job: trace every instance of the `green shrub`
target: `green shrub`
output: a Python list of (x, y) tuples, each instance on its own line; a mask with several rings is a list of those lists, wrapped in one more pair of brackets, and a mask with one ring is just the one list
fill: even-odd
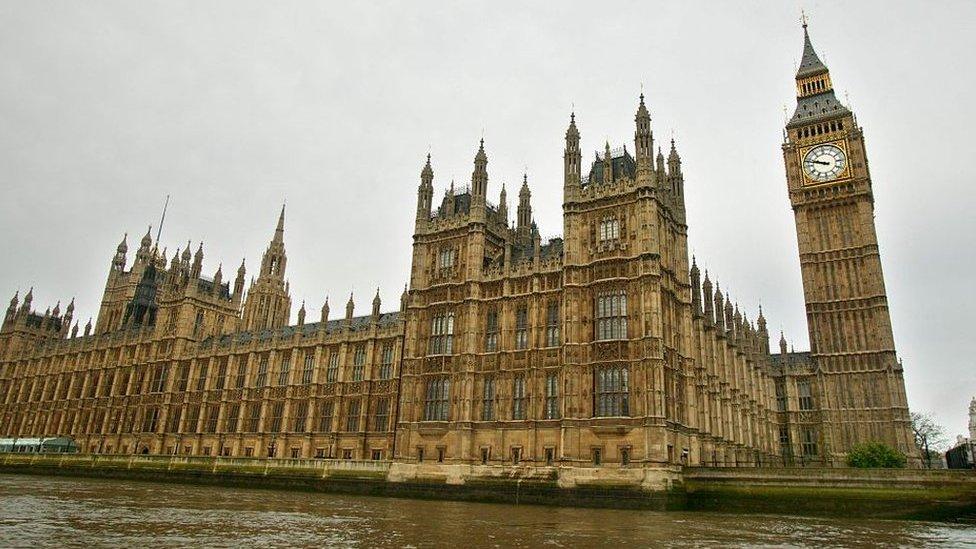
[(879, 442), (869, 442), (856, 445), (851, 449), (847, 456), (847, 462), (848, 466), (856, 468), (904, 468), (906, 465), (906, 457), (901, 453), (887, 445)]

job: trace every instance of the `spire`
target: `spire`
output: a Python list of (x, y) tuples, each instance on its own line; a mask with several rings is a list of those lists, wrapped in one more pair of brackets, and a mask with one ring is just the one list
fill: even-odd
[(245, 280), (245, 259), (242, 258), (242, 261), (238, 269), (233, 291), (235, 296), (241, 296), (244, 288)]
[(21, 306), (21, 312), (25, 313), (29, 313), (31, 311), (31, 307), (33, 298), (33, 287), (30, 287), (29, 291), (25, 296), (23, 302)]
[(643, 92), (641, 93), (638, 108), (635, 117), (635, 153), (638, 166), (638, 170), (647, 182), (649, 182), (649, 175), (653, 168), (651, 164), (651, 159), (653, 152), (653, 138), (650, 125), (651, 121), (648, 110), (645, 105)]
[(499, 215), (501, 219), (507, 227), (508, 221), (508, 215), (507, 194), (505, 185), (503, 182), (501, 189), (499, 197), (498, 209)]
[(828, 68), (823, 64), (812, 45), (804, 16), (802, 22), (804, 41), (803, 51), (800, 65), (796, 74), (797, 104), (794, 114), (787, 125), (787, 129), (791, 129), (817, 121), (845, 116), (850, 114), (849, 109), (838, 101), (834, 94), (832, 83)]
[(92, 325), (91, 318), (89, 318), (85, 326), (84, 331), (84, 336), (89, 336), (91, 333)]
[(298, 312), (298, 325), (300, 326), (304, 325), (305, 321), (306, 314), (305, 301), (303, 300), (302, 304)]
[(818, 74), (823, 72), (827, 72), (827, 68), (820, 59), (813, 47), (810, 39), (805, 13), (802, 17), (802, 25), (804, 36), (804, 46), (800, 65), (797, 74), (797, 78), (804, 78)]
[(213, 290), (215, 295), (221, 295), (220, 288), (222, 281), (222, 262), (218, 267), (218, 268), (214, 275), (213, 280)]
[(405, 283), (403, 291), (401, 295), (401, 313), (406, 311), (409, 299), (408, 287)]
[(351, 321), (353, 317), (354, 309), (354, 299), (353, 294), (351, 291), (349, 299), (346, 305), (346, 317), (345, 317), (347, 321)]
[(487, 164), (487, 156), (484, 149), (484, 140), (482, 137), (474, 162), (474, 169), (472, 174), (471, 187), (472, 196), (482, 198), (486, 196), (488, 177), (486, 168)]
[(431, 156), (428, 152), (426, 162), (421, 172), (421, 183), (418, 189), (418, 194), (416, 218), (417, 223), (425, 222), (430, 218), (433, 195), (433, 187), (432, 183), (434, 174), (431, 164)]
[(113, 259), (112, 266), (113, 270), (123, 271), (126, 263), (126, 256), (128, 248), (127, 245), (127, 233), (125, 233), (122, 240), (117, 247), (117, 251)]
[(564, 201), (569, 201), (575, 198), (578, 189), (581, 183), (581, 166), (580, 135), (575, 122), (575, 113), (572, 112), (569, 126), (566, 131), (565, 140), (566, 142), (564, 152)]
[(191, 278), (195, 279), (199, 278), (202, 271), (203, 251), (203, 245), (202, 241), (201, 241), (197, 250), (194, 255), (193, 264), (191, 272)]
[(787, 353), (787, 342), (784, 334), (781, 330), (781, 337), (779, 343), (780, 350), (781, 354), (785, 356)]
[(326, 297), (325, 301), (321, 309), (321, 322), (324, 326), (328, 321), (330, 311), (329, 306), (328, 297)]
[(516, 222), (517, 228), (522, 236), (528, 236), (532, 221), (531, 194), (527, 181), (527, 174), (523, 173), (523, 182), (519, 194), (519, 204), (517, 210), (517, 218)]
[(717, 281), (715, 285), (714, 302), (715, 326), (719, 331), (720, 335), (724, 333), (725, 329), (724, 304), (722, 292), (720, 291), (720, 286)]
[(277, 224), (274, 237), (273, 242), (279, 243), (283, 243), (284, 222), (285, 218), (285, 204), (283, 204), (281, 210)]
[(141, 240), (141, 251), (148, 251), (152, 243), (151, 234), (152, 227), (153, 226), (149, 225), (147, 231), (147, 232)]
[(56, 317), (60, 316), (60, 300), (58, 300), (52, 312), (52, 316)]
[(71, 337), (75, 339), (78, 335), (79, 329), (79, 325), (77, 321), (76, 321), (73, 326), (71, 330)]
[(702, 316), (702, 308), (700, 288), (700, 273), (696, 263), (695, 257), (693, 255), (690, 271), (690, 280), (692, 295), (691, 294), (693, 316), (698, 317)]
[(376, 293), (372, 302), (372, 316), (374, 320), (378, 319), (380, 315), (381, 299), (380, 300), (379, 288), (377, 288)]
[(703, 306), (706, 325), (711, 325), (714, 321), (712, 285), (706, 268), (704, 275), (704, 279), (702, 284), (703, 302)]

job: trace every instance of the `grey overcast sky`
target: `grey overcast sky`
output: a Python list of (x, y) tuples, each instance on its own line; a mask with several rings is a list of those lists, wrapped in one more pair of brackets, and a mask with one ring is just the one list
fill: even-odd
[[(479, 137), (484, 136), (489, 159), (489, 194), (495, 198), (503, 182), (512, 190), (527, 169), (535, 215), (544, 237), (561, 233), (562, 139), (574, 106), (585, 152), (632, 142), (637, 97), (643, 85), (660, 145), (674, 133), (684, 162), (691, 250), (752, 317), (761, 301), (776, 338), (781, 328), (798, 350), (808, 348), (797, 249), (781, 154), (783, 107), (795, 104), (793, 77), (802, 46), (798, 2), (468, 2), (0, 1), (0, 297), (33, 285), (39, 308), (76, 297), (81, 322), (95, 314), (115, 246), (127, 231), (131, 253), (150, 222), (155, 229), (166, 194), (173, 195), (161, 241), (170, 251), (204, 240), (206, 273), (223, 263), (228, 277), (245, 256), (251, 273), (271, 236), (281, 202), (287, 200), (286, 240), (294, 319), (304, 299), (313, 318), (327, 295), (340, 307), (354, 289), (358, 311), (366, 310), (377, 285), (387, 309), (395, 308), (409, 270), (416, 191), (425, 154), (432, 153), (437, 201), (451, 180), (468, 183)], [(805, 1), (813, 43), (830, 69), (841, 99), (846, 91), (865, 133), (876, 194), (876, 216), (897, 347), (904, 362), (911, 409), (934, 412), (952, 435), (965, 432), (967, 403), (976, 392), (976, 361), (972, 352), (974, 244), (973, 109), (976, 2), (832, 2)]]

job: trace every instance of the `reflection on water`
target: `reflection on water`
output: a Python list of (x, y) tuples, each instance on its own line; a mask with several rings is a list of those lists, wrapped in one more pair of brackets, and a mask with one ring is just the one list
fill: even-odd
[(745, 546), (952, 546), (976, 546), (976, 528), (971, 526), (895, 521), (851, 520), (720, 514), (581, 509), (378, 498), (313, 493), (190, 486), (141, 482), (0, 475), (0, 547), (79, 546), (202, 546), (437, 547), (569, 547), (628, 546), (632, 547)]

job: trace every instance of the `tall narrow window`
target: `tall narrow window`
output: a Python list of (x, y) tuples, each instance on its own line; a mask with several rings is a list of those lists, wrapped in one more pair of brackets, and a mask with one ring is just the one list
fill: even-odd
[(280, 432), (282, 424), (282, 420), (284, 407), (284, 402), (279, 401), (272, 403), (270, 416), (268, 418), (268, 422), (266, 430), (272, 433)]
[(267, 353), (261, 356), (259, 363), (258, 371), (255, 382), (255, 387), (263, 387), (267, 385), (268, 364), (269, 358)]
[(196, 385), (196, 391), (201, 391), (205, 390), (208, 373), (209, 367), (207, 363), (200, 364), (198, 371), (198, 377)]
[(225, 417), (224, 430), (225, 432), (230, 433), (236, 432), (238, 427), (238, 420), (240, 413), (240, 405), (235, 403), (229, 406), (228, 411)]
[(493, 421), (495, 417), (494, 402), (495, 404), (495, 379), (489, 376), (485, 378), (483, 387), (482, 406), (482, 421)]
[(516, 310), (515, 327), (515, 348), (520, 350), (527, 348), (528, 342), (528, 326), (527, 309), (525, 306), (521, 306)]
[[(171, 406), (167, 422), (166, 430), (170, 433), (175, 433), (180, 431), (180, 425), (182, 417), (182, 408), (178, 406)], [(111, 426), (110, 432), (115, 432), (115, 426)], [(120, 410), (118, 414), (122, 414)]]
[(392, 368), (394, 351), (394, 347), (393, 343), (387, 342), (382, 346), (381, 363), (379, 370), (379, 379), (383, 380), (392, 378)]
[(202, 330), (204, 322), (204, 313), (201, 311), (196, 313), (193, 331), (194, 336), (199, 335)]
[(244, 387), (246, 383), (247, 373), (247, 355), (240, 355), (237, 360), (238, 364), (236, 377), (235, 382), (235, 388), (239, 389)]
[(278, 377), (278, 386), (284, 386), (288, 385), (290, 371), (291, 359), (291, 354), (285, 354), (282, 359)]
[(362, 381), (364, 377), (364, 372), (366, 357), (366, 352), (365, 345), (359, 345), (354, 352), (354, 359), (352, 381)]
[(220, 404), (210, 404), (207, 409), (207, 418), (205, 424), (205, 433), (216, 433), (220, 408)]
[(454, 324), (454, 312), (439, 313), (431, 319), (431, 333), (429, 341), (428, 354), (451, 354), (453, 350)]
[(499, 327), (497, 310), (491, 310), (487, 313), (486, 320), (485, 347), (485, 352), (496, 352), (498, 348)]
[(306, 426), (308, 413), (308, 401), (304, 400), (300, 401), (294, 401), (292, 404), (293, 408), (292, 419), (292, 430), (295, 432), (302, 432), (306, 430)]
[(338, 374), (339, 358), (339, 354), (337, 350), (333, 350), (330, 354), (326, 378), (326, 381), (330, 383), (337, 381)]
[(153, 388), (153, 392), (162, 392), (165, 390), (168, 374), (169, 365), (164, 363), (157, 366), (152, 384)]
[(627, 337), (627, 303), (626, 294), (622, 292), (602, 293), (597, 298), (595, 315), (596, 319), (596, 340), (624, 339)]
[(200, 405), (188, 405), (186, 420), (183, 431), (186, 433), (196, 433), (198, 429), (200, 410)]
[(558, 393), (558, 375), (554, 373), (551, 373), (546, 376), (545, 397), (545, 419), (559, 419)]
[(318, 424), (318, 431), (324, 432), (328, 432), (332, 431), (332, 422), (334, 410), (334, 405), (332, 400), (322, 401), (319, 407)]
[(346, 427), (346, 431), (354, 432), (359, 430), (359, 420), (361, 405), (360, 399), (356, 398), (349, 401), (347, 408)]
[(512, 402), (512, 419), (517, 420), (525, 420), (527, 403), (525, 388), (525, 376), (522, 374), (517, 374), (513, 379)]
[(786, 411), (787, 405), (787, 398), (785, 385), (785, 381), (782, 379), (777, 379), (775, 382), (775, 391), (777, 410), (781, 412)]
[(261, 402), (252, 402), (247, 405), (248, 416), (247, 419), (247, 432), (259, 432), (259, 427), (261, 411)]
[(304, 367), (302, 373), (302, 384), (305, 385), (311, 384), (312, 380), (315, 362), (314, 349), (306, 349), (304, 353)]
[(560, 345), (559, 303), (558, 301), (549, 301), (547, 308), (546, 339), (546, 344), (548, 347), (552, 347)]
[(818, 455), (817, 440), (817, 434), (815, 430), (811, 428), (803, 428), (801, 431), (801, 450), (804, 457), (815, 457)]
[(387, 431), (389, 426), (389, 400), (386, 398), (379, 398), (376, 402), (375, 408), (373, 430), (380, 432)]
[(446, 421), (448, 417), (450, 380), (444, 377), (433, 378), (428, 380), (426, 386), (426, 390), (424, 414), (424, 421)]
[[(180, 367), (179, 371), (178, 392), (184, 392), (187, 390), (189, 380), (190, 366), (188, 362), (183, 362)], [(123, 390), (128, 384), (128, 375), (125, 376), (125, 381), (122, 385)]]
[(227, 375), (228, 359), (225, 357), (220, 360), (218, 368), (217, 376), (215, 380), (215, 390), (222, 390), (225, 388)]
[(813, 410), (814, 408), (813, 398), (811, 388), (810, 380), (799, 380), (797, 383), (798, 397), (800, 410)]
[(600, 368), (595, 374), (596, 378), (595, 405), (596, 416), (603, 417), (625, 416), (629, 415), (629, 409), (628, 368), (619, 366)]

